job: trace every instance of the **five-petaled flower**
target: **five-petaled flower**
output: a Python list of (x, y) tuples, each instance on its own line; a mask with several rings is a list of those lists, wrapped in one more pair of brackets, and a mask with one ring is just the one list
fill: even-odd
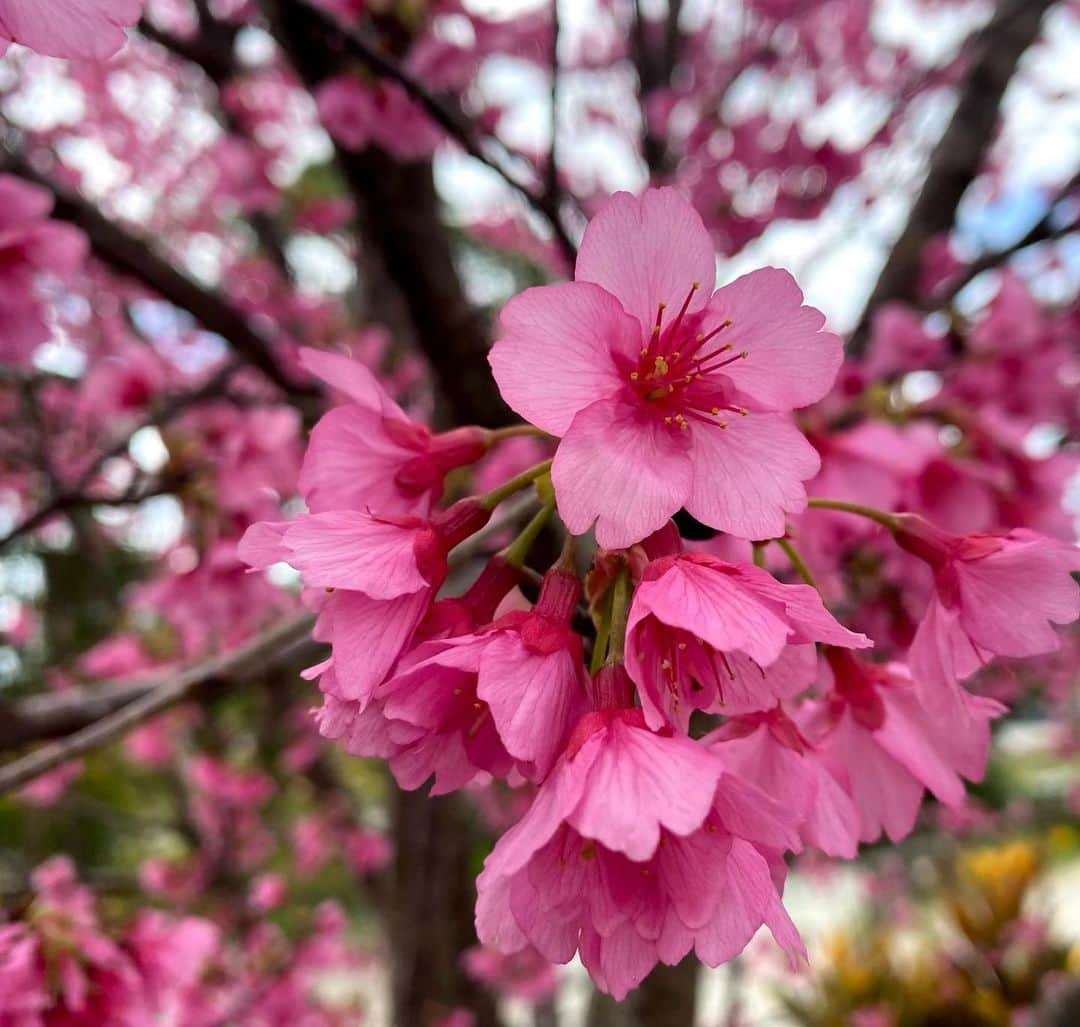
[(503, 397), (521, 416), (560, 439), (552, 473), (560, 514), (570, 531), (583, 534), (595, 521), (598, 543), (609, 548), (629, 546), (661, 527), (681, 506), (708, 525), (749, 539), (782, 535), (785, 515), (805, 508), (804, 481), (818, 472), (819, 456), (789, 419), (788, 412), (819, 400), (830, 387), (842, 360), (842, 340), (823, 330), (824, 316), (803, 304), (801, 291), (788, 273), (771, 267), (755, 271), (714, 292), (715, 261), (711, 240), (699, 216), (673, 189), (648, 190), (640, 199), (622, 192), (612, 197), (588, 225), (579, 253), (573, 282), (528, 289), (505, 305), (489, 360)]

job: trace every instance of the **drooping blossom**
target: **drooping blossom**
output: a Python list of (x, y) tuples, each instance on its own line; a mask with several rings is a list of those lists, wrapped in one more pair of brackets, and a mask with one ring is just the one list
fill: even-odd
[(675, 725), (685, 730), (693, 709), (732, 714), (768, 709), (779, 700), (795, 694), (811, 683), (816, 671), (815, 641), (860, 648), (872, 645), (865, 636), (845, 629), (826, 611), (817, 592), (809, 586), (780, 584), (767, 572), (751, 565), (728, 563), (704, 553), (687, 553), (651, 561), (645, 568), (631, 605), (627, 626), (626, 668), (638, 687), (643, 711), (649, 726)]
[[(477, 929), (480, 940), (509, 953), (531, 944), (550, 962), (566, 963), (577, 951), (598, 986), (621, 1000), (659, 960), (674, 965), (693, 948), (702, 961), (713, 966), (737, 955), (764, 922), (794, 960), (804, 956), (801, 941), (781, 902), (779, 889), (785, 873), (781, 853), (799, 843), (784, 809), (758, 789), (727, 772), (718, 757), (687, 737), (651, 732), (639, 709), (608, 707), (586, 715), (575, 730), (566, 751), (523, 818), (499, 840), (478, 880)], [(620, 689), (610, 682), (597, 692)]]
[(568, 626), (581, 589), (577, 576), (557, 568), (548, 572), (536, 605), (529, 611), (512, 611), (478, 631), (422, 643), (404, 658), (396, 674), (375, 690), (372, 708), (366, 711), (349, 711), (324, 707), (320, 723), (324, 734), (345, 738), (347, 749), (357, 755), (384, 755), (401, 787), (416, 788), (434, 774), (434, 795), (459, 788), (482, 771), (504, 777), (515, 765), (524, 776), (540, 781), (549, 772), (576, 721), (585, 711), (585, 686), (581, 640)]
[(948, 695), (948, 686), (971, 675), (994, 656), (1029, 657), (1057, 650), (1060, 640), (1052, 625), (1070, 624), (1080, 616), (1080, 589), (1070, 573), (1080, 569), (1080, 547), (1019, 528), (1002, 535), (980, 534), (954, 535), (939, 529), (917, 515), (900, 515), (895, 536), (899, 545), (926, 562), (933, 571), (935, 589), (908, 653), (913, 673), (922, 682), (939, 685), (938, 695)]
[[(410, 642), (446, 577), (448, 550), (484, 525), (491, 514), (478, 502), (468, 498), (426, 520), (416, 517), (386, 517), (352, 509), (308, 515), (291, 522), (252, 525), (240, 543), (241, 556), (256, 568), (284, 560), (296, 567), (308, 589), (328, 589), (315, 629), (316, 637), (332, 643), (333, 682), (338, 698), (366, 703)], [(320, 665), (319, 671), (329, 670), (330, 662)]]
[[(12, 175), (0, 174), (0, 325), (0, 359), (10, 364), (28, 360), (37, 346), (49, 339), (51, 333), (46, 323), (44, 306), (35, 293), (35, 281), (41, 273), (70, 274), (85, 261), (88, 245), (85, 236), (76, 228), (47, 218), (54, 203), (49, 192)], [(4, 0), (0, 0), (0, 42), (3, 38)]]
[[(426, 780), (433, 732), (466, 755), (484, 756), (476, 749), (488, 735), (492, 756), (497, 764), (510, 757), (527, 777), (540, 780), (550, 771), (573, 725), (585, 711), (585, 686), (581, 639), (570, 629), (570, 620), (581, 591), (577, 576), (555, 568), (547, 574), (539, 599), (532, 611), (513, 611), (477, 633), (426, 643), (416, 649), (406, 668), (377, 691), (387, 717), (411, 726), (398, 729), (399, 736), (422, 732), (420, 743), (409, 746), (412, 779)], [(401, 753), (390, 762), (393, 769), (404, 765)], [(475, 766), (496, 774), (496, 768), (479, 762)], [(490, 730), (482, 724), (489, 718)], [(423, 751), (429, 755), (416, 761)]]
[(785, 514), (805, 508), (804, 481), (818, 471), (818, 456), (785, 414), (820, 399), (831, 385), (842, 357), (839, 337), (823, 331), (824, 316), (802, 303), (802, 294), (788, 272), (772, 268), (757, 270), (716, 291), (713, 246), (698, 214), (672, 189), (648, 190), (642, 198), (616, 193), (590, 222), (580, 248), (573, 282), (525, 290), (504, 307), (490, 361), (503, 398), (525, 419), (561, 439), (551, 471), (560, 513), (569, 530), (580, 535), (595, 523), (598, 542), (608, 548), (628, 547), (657, 529), (682, 506), (705, 524), (750, 539), (782, 535)]
[(833, 676), (833, 688), (823, 701), (803, 704), (796, 717), (800, 726), (822, 754), (830, 770), (852, 797), (859, 817), (859, 841), (873, 842), (884, 832), (895, 843), (912, 831), (925, 787), (946, 805), (960, 805), (966, 796), (962, 778), (977, 782), (985, 771), (990, 739), (989, 722), (1005, 710), (993, 700), (972, 696), (953, 686), (950, 717), (941, 717), (927, 705), (927, 687), (914, 681), (904, 664), (870, 664), (846, 650), (830, 648), (825, 650)]
[(17, 42), (47, 56), (101, 60), (111, 57), (125, 43), (125, 29), (135, 23), (141, 15), (145, 0), (0, 0), (0, 54), (5, 51), (9, 42)]
[(745, 780), (751, 781), (770, 796), (780, 797), (795, 813), (802, 843), (835, 857), (854, 858), (858, 847), (859, 820), (851, 798), (822, 762), (816, 748), (803, 734), (780, 705), (770, 710), (731, 718), (704, 739), (721, 757), (725, 765)]
[(341, 354), (307, 348), (301, 350), (301, 365), (348, 398), (349, 402), (327, 412), (313, 428), (299, 478), (300, 490), (311, 512), (370, 509), (385, 514), (426, 515), (442, 493), (444, 476), (454, 468), (474, 462), (487, 452), (491, 440), (489, 432), (474, 426), (436, 434), (404, 413), (364, 365)]

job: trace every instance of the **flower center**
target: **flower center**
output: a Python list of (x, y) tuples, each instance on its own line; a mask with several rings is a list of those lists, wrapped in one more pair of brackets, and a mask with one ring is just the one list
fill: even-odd
[(674, 320), (664, 325), (665, 303), (660, 302), (651, 333), (629, 375), (630, 384), (641, 403), (655, 412), (667, 426), (685, 431), (693, 419), (721, 428), (728, 426), (721, 416), (726, 412), (744, 415), (748, 411), (730, 401), (731, 386), (722, 369), (748, 356), (746, 351), (735, 352), (730, 344), (721, 344), (716, 337), (732, 323), (728, 318), (711, 328), (705, 327), (702, 313), (687, 314), (689, 305), (700, 284), (694, 282)]

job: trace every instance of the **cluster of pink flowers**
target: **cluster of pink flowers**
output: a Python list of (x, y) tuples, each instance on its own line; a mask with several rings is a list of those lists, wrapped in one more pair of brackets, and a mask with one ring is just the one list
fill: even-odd
[(92, 891), (76, 879), (73, 866), (66, 857), (55, 857), (33, 872), (31, 899), (20, 919), (0, 924), (0, 1026), (5, 1027), (133, 1027), (166, 1022), (179, 1027), (209, 1027), (230, 1021), (280, 1027), (299, 1022), (316, 1027), (340, 1027), (357, 1022), (356, 1004), (325, 1005), (317, 997), (317, 981), (326, 974), (354, 972), (366, 959), (345, 940), (345, 919), (341, 910), (329, 902), (313, 911), (308, 936), (293, 944), (268, 923), (256, 925), (237, 941), (231, 941), (218, 924), (198, 916), (173, 916), (151, 908), (140, 909), (120, 933), (109, 931), (100, 919)]
[[(933, 582), (907, 661), (874, 662), (859, 654), (872, 640), (839, 624), (812, 585), (784, 583), (746, 557), (772, 538), (787, 544), (788, 518), (811, 522), (806, 486), (822, 462), (792, 414), (826, 396), (842, 363), (842, 345), (783, 270), (759, 269), (714, 292), (714, 248), (703, 222), (677, 192), (665, 189), (612, 197), (587, 227), (572, 283), (531, 288), (505, 305), (490, 360), (502, 396), (529, 424), (499, 431), (468, 427), (437, 435), (407, 416), (360, 365), (327, 353), (306, 352), (304, 365), (348, 397), (315, 427), (299, 481), (309, 511), (292, 521), (253, 525), (240, 548), (256, 568), (285, 560), (298, 570), (331, 656), (313, 670), (324, 696), (318, 726), (353, 754), (385, 758), (402, 786), (444, 792), (493, 777), (538, 785), (529, 810), (499, 839), (478, 880), (477, 928), (481, 941), (505, 953), (532, 952), (559, 963), (578, 953), (599, 987), (621, 998), (659, 961), (675, 963), (692, 950), (709, 966), (731, 959), (766, 924), (794, 964), (806, 957), (802, 942), (781, 901), (788, 854), (812, 848), (843, 859), (883, 834), (895, 841), (912, 831), (925, 789), (949, 806), (963, 803), (964, 783), (984, 773), (992, 721), (1005, 707), (969, 692), (961, 683), (994, 656), (1027, 657), (1057, 648), (1054, 627), (1080, 616), (1077, 548), (1023, 529), (1000, 535), (953, 535), (921, 518), (817, 498), (833, 518), (861, 512), (932, 572)], [(504, 500), (535, 483), (540, 499), (536, 517), (459, 595), (446, 595), (453, 549), (481, 529)], [(439, 507), (446, 475), (529, 431), (555, 439), (554, 455), (485, 492)], [(568, 540), (530, 603), (522, 594), (530, 548), (557, 510)], [(723, 535), (703, 544), (685, 541), (671, 519), (682, 510)], [(583, 588), (573, 539), (593, 530), (598, 545)]]

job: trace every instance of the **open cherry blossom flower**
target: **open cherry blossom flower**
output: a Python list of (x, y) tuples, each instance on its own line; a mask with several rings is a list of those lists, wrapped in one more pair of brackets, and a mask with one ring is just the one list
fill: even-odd
[(377, 688), (370, 707), (342, 702), (324, 674), (327, 702), (320, 714), (320, 728), (326, 736), (342, 738), (351, 754), (386, 757), (400, 786), (416, 789), (434, 774), (433, 795), (460, 788), (481, 772), (503, 777), (515, 767), (526, 777), (542, 781), (563, 749), (570, 731), (587, 707), (580, 638), (568, 626), (580, 592), (580, 581), (564, 570), (549, 571), (536, 606), (528, 611), (512, 611), (485, 627), (449, 638), (422, 642), (403, 658), (394, 676)]
[(416, 517), (385, 517), (355, 510), (319, 513), (276, 524), (259, 523), (249, 528), (240, 544), (240, 557), (256, 568), (286, 560), (300, 572), (306, 588), (328, 590), (315, 627), (315, 637), (331, 642), (336, 692), (339, 698), (367, 702), (412, 640), (446, 578), (448, 550), (484, 525), (491, 513), (474, 499), (464, 499), (428, 520)]
[(583, 533), (595, 523), (598, 542), (607, 548), (628, 547), (657, 529), (682, 506), (705, 524), (749, 539), (782, 535), (785, 515), (805, 508), (804, 482), (820, 467), (817, 454), (785, 414), (820, 399), (831, 385), (843, 356), (840, 338), (823, 330), (824, 316), (802, 303), (802, 294), (788, 272), (772, 268), (757, 270), (714, 292), (715, 261), (711, 240), (698, 215), (672, 188), (647, 191), (640, 199), (622, 192), (613, 196), (590, 222), (579, 250), (574, 282), (529, 289), (506, 304), (489, 361), (503, 397), (524, 418), (561, 440), (551, 469), (560, 513), (570, 532)]
[(751, 565), (727, 563), (706, 553), (690, 553), (653, 560), (645, 568), (630, 610), (627, 627), (626, 668), (637, 685), (646, 721), (655, 728), (669, 723), (685, 730), (694, 709), (733, 714), (766, 709), (806, 688), (815, 676), (817, 663), (814, 642), (860, 648), (873, 644), (866, 636), (847, 630), (828, 613), (813, 587), (778, 583), (768, 572)]

